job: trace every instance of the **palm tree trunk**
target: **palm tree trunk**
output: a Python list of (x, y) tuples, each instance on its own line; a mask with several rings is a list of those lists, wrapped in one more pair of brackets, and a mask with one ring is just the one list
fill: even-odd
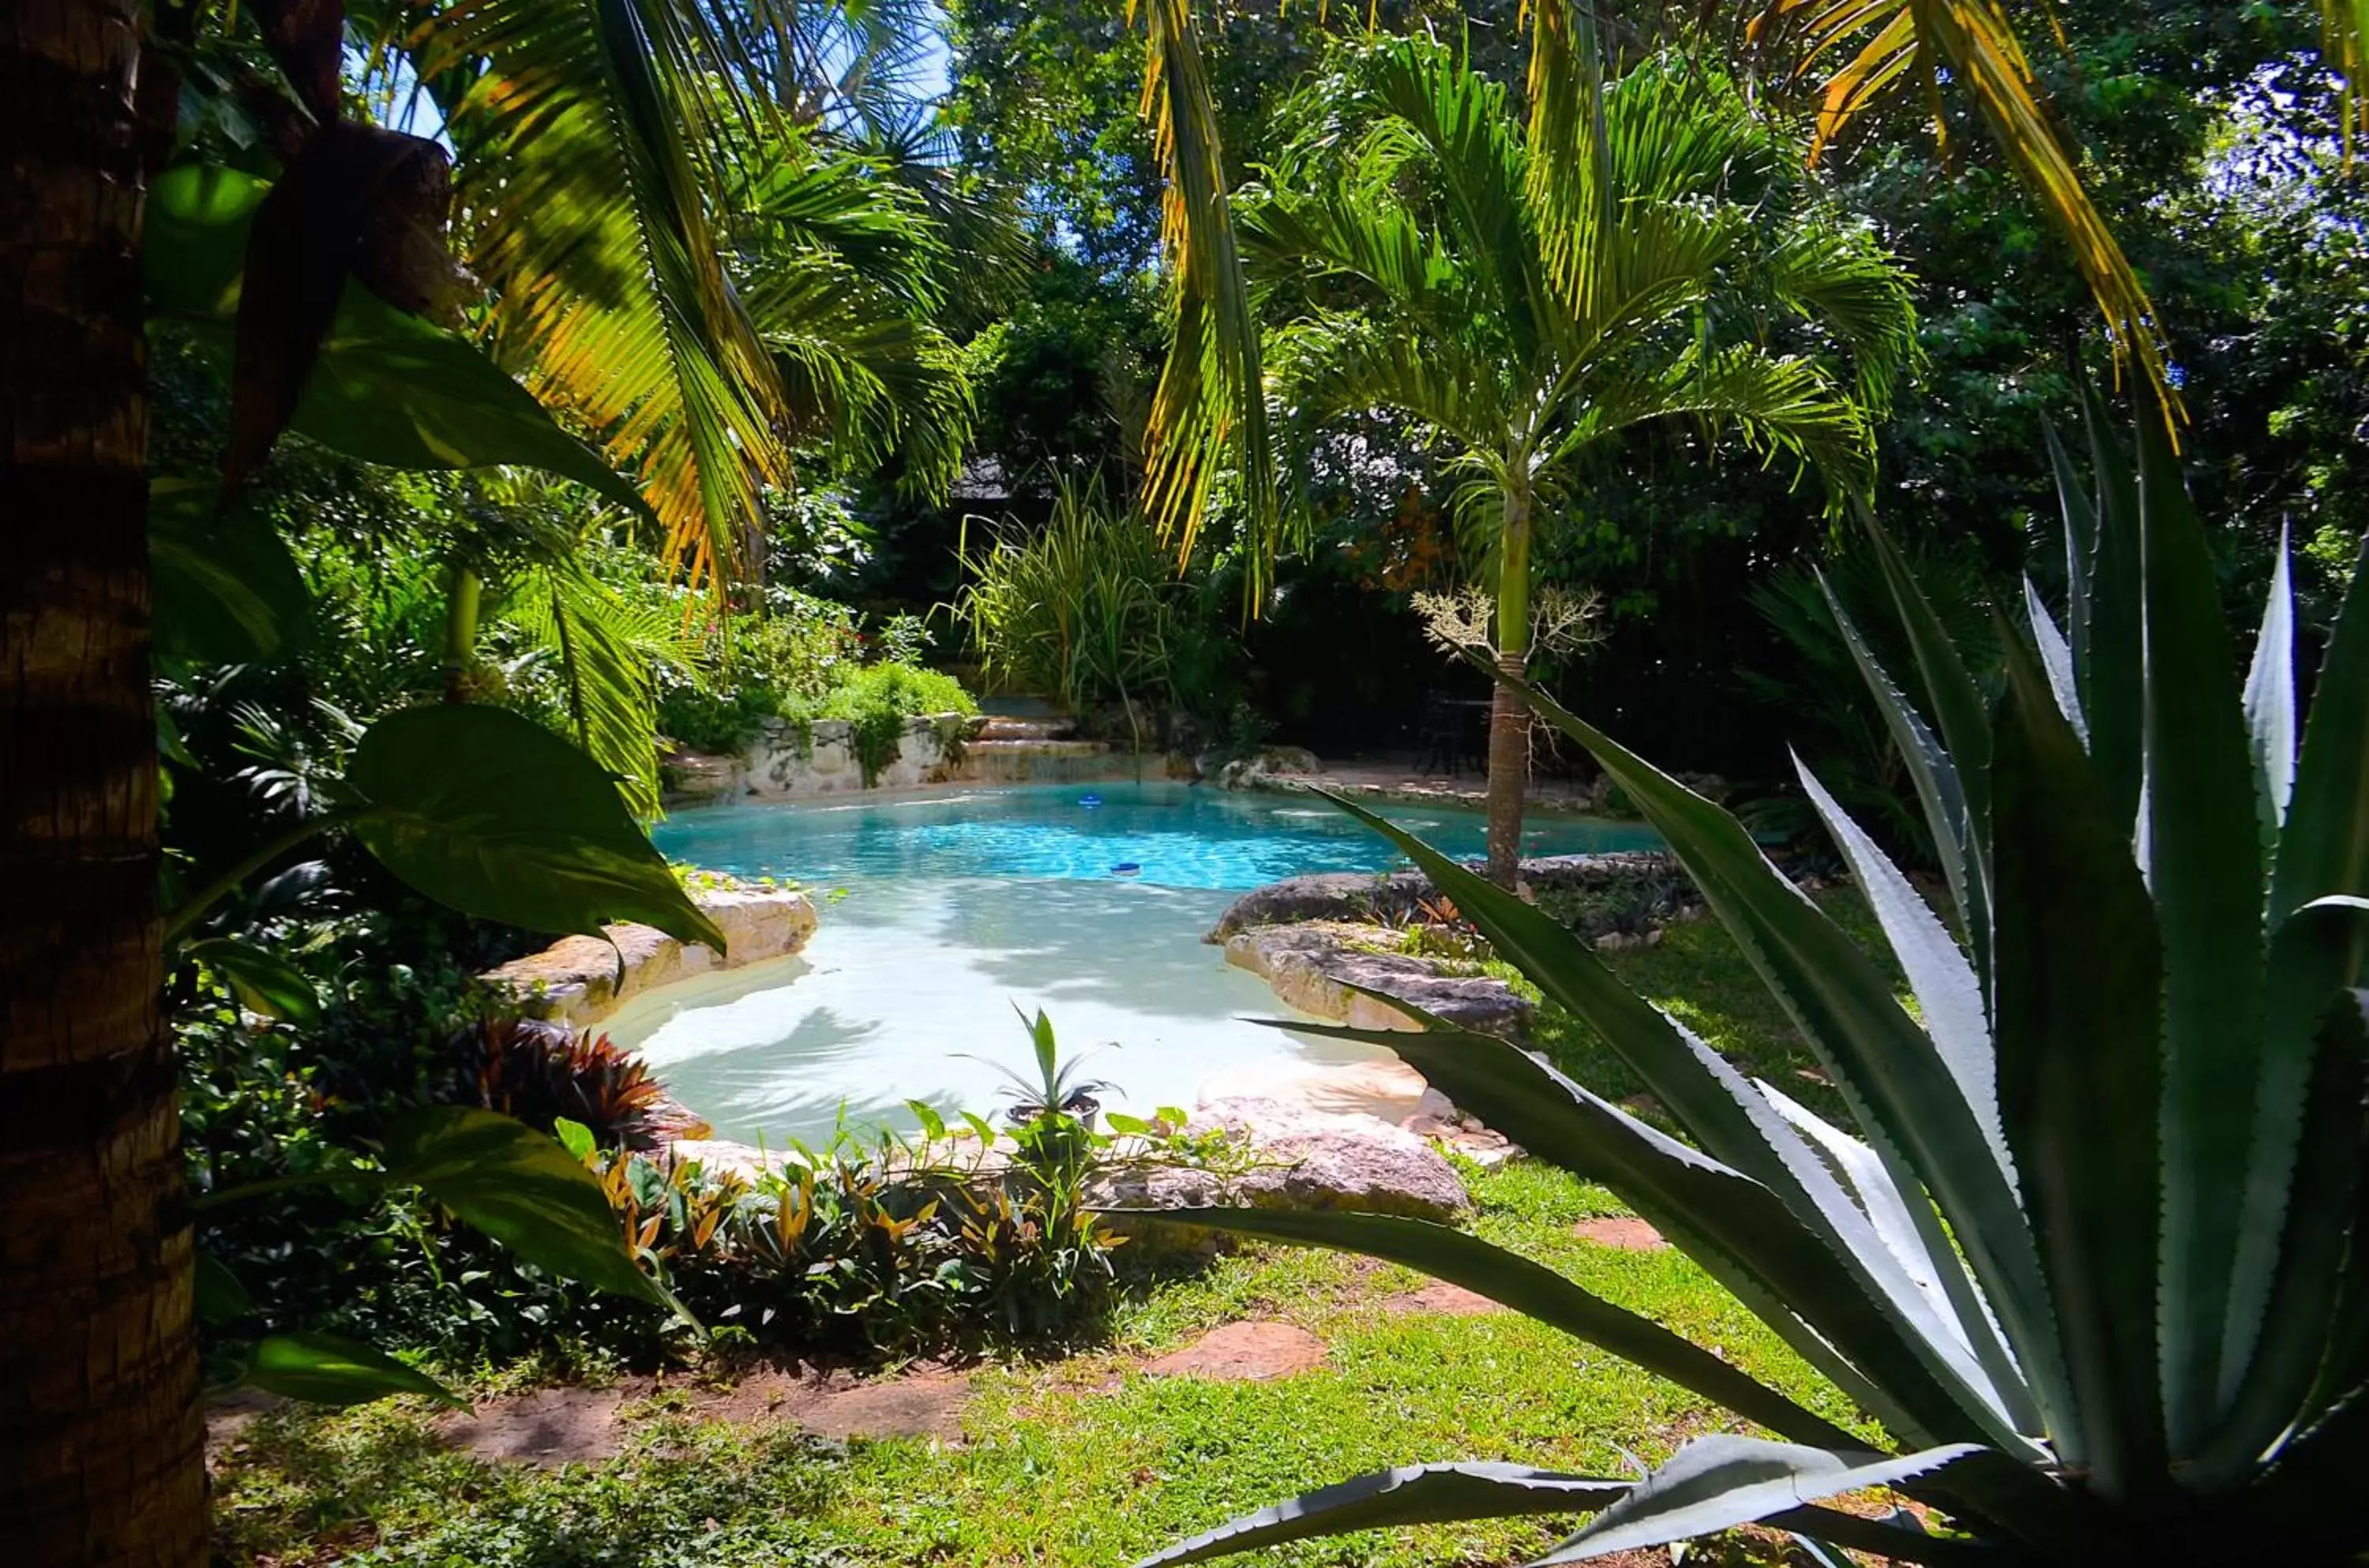
[(482, 580), (466, 563), (455, 556), (448, 567), (444, 660), (444, 701), (449, 704), (465, 704), (470, 698), (470, 679), (481, 621)]
[(1494, 690), (1491, 719), (1486, 813), (1488, 876), (1497, 885), (1511, 890), (1518, 882), (1524, 800), (1528, 780), (1530, 710), (1516, 688), (1505, 682), (1521, 681), (1526, 675), (1529, 632), (1530, 497), (1526, 486), (1510, 486), (1505, 497), (1496, 611), (1498, 681)]
[(0, 426), (6, 431), (0, 495), (0, 1533), (9, 1564), (194, 1567), (207, 1559), (202, 1432), (192, 1319), (194, 1255), (182, 1182), (174, 1066), (161, 1020), (155, 728), (149, 684), (144, 363), (138, 249), (144, 198), (143, 132), (137, 110), (138, 8), (132, 0), (19, 0), (0, 8), (0, 135), (13, 166), (0, 191)]

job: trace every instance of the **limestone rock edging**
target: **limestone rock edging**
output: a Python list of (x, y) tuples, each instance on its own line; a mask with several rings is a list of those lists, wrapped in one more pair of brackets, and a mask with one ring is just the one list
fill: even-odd
[(607, 926), (608, 941), (579, 935), (566, 937), (540, 953), (512, 961), (480, 978), (513, 994), (524, 1013), (584, 1027), (607, 1016), (628, 999), (680, 979), (718, 969), (729, 969), (801, 951), (819, 922), (813, 900), (802, 891), (743, 885), (694, 890), (692, 900), (722, 930), (728, 945), (721, 956), (704, 944), (684, 943), (652, 927), (631, 922)]
[[(1093, 1178), (1089, 1199), (1097, 1206), (1155, 1209), (1218, 1206), (1369, 1212), (1436, 1220), (1449, 1220), (1470, 1210), (1471, 1200), (1454, 1169), (1425, 1138), (1371, 1114), (1326, 1112), (1288, 1099), (1239, 1096), (1207, 1101), (1194, 1112), (1184, 1130), (1199, 1135), (1220, 1130), (1241, 1140), (1250, 1158), (1249, 1169), (1225, 1177), (1204, 1169), (1154, 1165), (1116, 1167)], [(1124, 1228), (1141, 1234), (1141, 1222), (1128, 1221)]]
[[(1245, 929), (1316, 921), (1365, 921), (1413, 911), (1417, 899), (1437, 897), (1429, 877), (1419, 870), (1383, 874), (1336, 872), (1294, 876), (1252, 890), (1229, 906), (1205, 940), (1218, 945)], [(1674, 857), (1661, 853), (1626, 852), (1538, 857), (1522, 862), (1522, 882), (1536, 890), (1597, 886), (1644, 877), (1676, 877), (1683, 875)]]
[(1413, 1031), (1424, 1027), (1417, 1019), (1364, 992), (1380, 991), (1462, 1027), (1511, 1038), (1526, 1033), (1534, 1007), (1499, 979), (1446, 974), (1436, 961), (1415, 956), (1371, 952), (1356, 944), (1375, 934), (1375, 928), (1316, 921), (1238, 931), (1225, 940), (1227, 962), (1263, 977), (1286, 1003), (1313, 1016), (1361, 1028)]

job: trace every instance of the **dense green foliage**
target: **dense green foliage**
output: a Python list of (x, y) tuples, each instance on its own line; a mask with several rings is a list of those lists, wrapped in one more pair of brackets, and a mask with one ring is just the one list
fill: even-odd
[[(1211, 1517), (1249, 1505), (1310, 1469), (1345, 1473), (1386, 1462), (1407, 1448), (1532, 1456), (1573, 1469), (1617, 1469), (1624, 1452), (1661, 1459), (1669, 1431), (1722, 1419), (1704, 1402), (1514, 1313), (1453, 1315), (1408, 1308), (1419, 1275), (1336, 1255), (1250, 1247), (1113, 1308), (1105, 1340), (1057, 1365), (992, 1364), (973, 1371), (958, 1443), (921, 1436), (828, 1443), (758, 1418), (769, 1384), (761, 1365), (583, 1389), (577, 1398), (620, 1400), (615, 1458), (549, 1467), (489, 1459), (452, 1446), (417, 1401), (328, 1413), (294, 1409), (265, 1415), (240, 1430), (222, 1469), (218, 1545), (234, 1559), (345, 1554), (372, 1562), (441, 1564), (456, 1557), (490, 1568), (599, 1561), (635, 1568), (889, 1568), (932, 1558), (990, 1568), (1108, 1568)], [(1607, 1192), (1526, 1162), (1473, 1181), (1476, 1231), (1719, 1345), (1741, 1365), (1840, 1414), (1847, 1403), (1677, 1251), (1621, 1252), (1585, 1241), (1574, 1227), (1623, 1211)], [(1537, 1520), (1516, 1519), (1285, 1547), (1273, 1559), (1296, 1568), (1429, 1568), (1444, 1561), (1512, 1562), (1554, 1539)], [(1149, 1374), (1143, 1365), (1244, 1315), (1292, 1325), (1325, 1345), (1326, 1365), (1299, 1377), (1233, 1382)], [(1707, 1543), (1701, 1561), (1732, 1568), (1783, 1562), (1782, 1547), (1769, 1541), (1731, 1550)], [(468, 1387), (494, 1411), (515, 1385), (490, 1379)]]
[[(1488, 1508), (1607, 1513), (1575, 1545), (1642, 1546), (1770, 1515), (1734, 1478), (1785, 1477), (1787, 1502), (1892, 1482), (2008, 1561), (2200, 1561), (2357, 1544), (2363, 1398), (2360, 1020), (2327, 997), (2357, 980), (2361, 437), (2369, 410), (2369, 217), (2314, 6), (2063, 0), (2028, 67), (2050, 116), (2019, 155), (1970, 74), (2014, 8), (1918, 3), (1904, 26), (1979, 25), (1897, 63), (1946, 92), (1851, 95), (1842, 128), (1815, 94), (1888, 4), (1827, 7), (1805, 72), (1784, 29), (1747, 44), (1723, 8), (952, 2), (948, 92), (930, 97), (925, 6), (388, 6), (300, 9), (326, 74), (301, 67), (278, 7), (166, 7), (183, 102), (147, 197), (155, 668), (165, 772), (165, 953), (212, 1373), (309, 1400), (442, 1392), (391, 1346), (448, 1372), (528, 1355), (649, 1364), (696, 1354), (683, 1305), (726, 1345), (885, 1356), (1136, 1335), (1314, 1288), (1340, 1364), (1310, 1389), (1182, 1394), (1131, 1381), (1096, 1410), (1002, 1388), (1009, 1446), (845, 1454), (708, 1436), (709, 1472), (651, 1449), (602, 1476), (496, 1479), (429, 1456), (412, 1420), (272, 1429), (290, 1479), (249, 1545), (366, 1519), (385, 1561), (911, 1561), (1080, 1560), (1151, 1547), (1305, 1472), (1462, 1451), (1608, 1469), (1618, 1439), (1659, 1460), (1722, 1405), (1789, 1442), (1714, 1438), (1645, 1482), (1430, 1470), (1187, 1551)], [(1265, 735), (1362, 750), (1399, 742), (1423, 694), (1454, 691), (1406, 612), (1410, 594), (1494, 580), (1517, 670), (1533, 586), (1601, 595), (1609, 642), (1584, 673), (1531, 667), (1534, 697), (1677, 844), (1775, 999), (1737, 1001), (1734, 955), (1700, 926), (1625, 966), (1645, 1009), (1576, 944), (1664, 919), (1674, 887), (1537, 910), (1459, 884), (1463, 914), (1408, 944), (1528, 977), (1551, 1070), (1486, 1039), (1394, 1043), (1465, 1106), (1617, 1192), (1690, 1252), (1619, 1277), (1569, 1245), (1569, 1220), (1612, 1200), (1531, 1169), (1491, 1177), (1473, 1234), (1252, 1215), (1229, 1223), (1421, 1262), (1537, 1313), (1451, 1329), (1374, 1322), (1336, 1265), (1254, 1256), (1139, 1297), (1084, 1196), (1090, 1168), (1125, 1155), (1224, 1162), (1171, 1128), (1096, 1132), (1093, 1093), (1054, 1066), (1009, 1130), (839, 1140), (751, 1177), (670, 1162), (657, 1079), (603, 1041), (522, 1025), (472, 978), (552, 935), (632, 919), (716, 941), (642, 831), (662, 807), (661, 745), (720, 752), (843, 721), (869, 784), (913, 717), (977, 713), (967, 684), (1052, 699), (1095, 734), (1144, 745)], [(2128, 255), (2123, 350), (2161, 345), (2192, 416), (2180, 453), (2209, 527), (2192, 527), (2151, 429), (2135, 475), (2102, 439), (2089, 479), (2031, 433), (2079, 406), (2085, 335)], [(379, 223), (297, 288), (294, 234), (327, 232), (325, 161), (415, 96), (438, 132), (400, 150), (459, 192), (461, 273), (434, 212)], [(1729, 820), (1603, 738), (1749, 780), (1747, 821), (1847, 870), (1876, 904), (1795, 900)], [(1791, 1505), (1783, 1528), (1917, 1562), (1943, 1537)], [(1423, 1538), (1435, 1555), (1497, 1562), (1554, 1535), (1504, 1521)], [(1552, 1324), (1617, 1348), (1670, 1381), (1570, 1363)], [(2272, 604), (2242, 705), (2224, 627)], [(1295, 1562), (1415, 1561), (1396, 1544), (1295, 1547)], [(1948, 932), (1894, 866), (1938, 870), (1958, 919)], [(2062, 514), (2075, 541), (2015, 570)], [(1574, 1273), (1568, 1290), (1483, 1244)], [(1871, 500), (1888, 536), (1839, 521)]]
[[(1900, 686), (1836, 615), (1916, 781), (1958, 924), (1954, 934), (1803, 765), (1802, 777), (1916, 997), (1912, 1017), (1886, 975), (1774, 870), (1735, 819), (1534, 692), (1552, 721), (1589, 749), (1658, 828), (1842, 1094), (1849, 1131), (1734, 1067), (1670, 1015), (1646, 1006), (1555, 922), (1368, 814), (1533, 983), (1594, 1027), (1693, 1141), (1683, 1146), (1505, 1042), (1434, 1021), (1424, 1035), (1321, 1029), (1385, 1046), (1538, 1154), (1619, 1191), (1881, 1421), (1890, 1441), (1874, 1446), (1569, 1282), (1432, 1227), (1377, 1218), (1197, 1211), (1222, 1228), (1372, 1253), (1480, 1290), (1714, 1397), (1783, 1439), (1702, 1438), (1640, 1481), (1597, 1481), (1502, 1467), (1428, 1466), (1367, 1478), (1244, 1519), (1147, 1561), (1200, 1561), (1264, 1543), (1394, 1524), (1601, 1508), (1547, 1560), (1574, 1562), (1767, 1520), (1807, 1538), (1909, 1562), (1954, 1562), (1971, 1539), (1999, 1562), (2241, 1563), (2271, 1552), (2340, 1562), (2359, 1550), (2363, 1504), (2336, 1482), (2369, 1456), (2369, 1343), (2361, 1311), (2369, 994), (2359, 991), (2364, 706), (2369, 595), (2349, 593), (2305, 718), (2286, 571), (2278, 572), (2242, 692), (2202, 528), (2157, 423), (2142, 411), (2135, 469), (2096, 417), (2088, 477), (2058, 453), (2069, 582), (2063, 623), (2029, 587), (2030, 635), (2010, 639), (1997, 714), (1884, 533), (1870, 529), (1916, 676)], [(1892, 1485), (1944, 1512), (1951, 1533), (1835, 1513), (1824, 1498)]]
[(1060, 482), (1048, 522), (1040, 528), (981, 526), (981, 538), (964, 546), (965, 585), (950, 609), (981, 661), (983, 678), (1000, 689), (1047, 693), (1082, 715), (1114, 705), (1122, 712), (1116, 731), (1141, 745), (1144, 718), (1156, 708), (1172, 707), (1215, 718), (1230, 696), (1226, 646), (1205, 585), (1181, 574), (1174, 552), (1147, 519), (1115, 509), (1098, 475)]

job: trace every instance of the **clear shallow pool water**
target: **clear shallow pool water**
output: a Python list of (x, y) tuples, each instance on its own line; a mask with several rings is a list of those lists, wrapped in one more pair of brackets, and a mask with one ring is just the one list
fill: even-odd
[[(990, 1061), (1023, 1070), (1029, 1054), (1013, 1007), (1050, 1013), (1066, 1052), (1105, 1047), (1091, 1071), (1115, 1084), (1104, 1104), (1139, 1113), (1193, 1102), (1211, 1077), (1280, 1060), (1359, 1060), (1365, 1049), (1241, 1022), (1284, 1013), (1267, 987), (1199, 939), (1236, 895), (1284, 876), (1326, 870), (1384, 870), (1403, 863), (1390, 844), (1323, 803), (1170, 784), (1100, 784), (686, 811), (658, 827), (655, 840), (669, 857), (738, 875), (796, 880), (824, 899), (821, 927), (802, 956), (627, 1007), (604, 1025), (621, 1044), (638, 1045), (681, 1100), (730, 1139), (818, 1137), (837, 1119), (910, 1125), (906, 1101), (990, 1112), (1001, 1082)], [(1525, 835), (1529, 854), (1637, 848), (1654, 842), (1644, 829), (1548, 818)], [(1475, 813), (1394, 809), (1389, 815), (1454, 855), (1479, 855), (1484, 832)]]

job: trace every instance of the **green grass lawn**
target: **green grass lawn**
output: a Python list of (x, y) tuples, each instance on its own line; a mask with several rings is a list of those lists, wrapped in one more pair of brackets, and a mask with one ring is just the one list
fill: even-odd
[[(1058, 1359), (1010, 1361), (978, 1372), (959, 1446), (918, 1438), (829, 1445), (775, 1428), (703, 1424), (646, 1401), (617, 1459), (546, 1470), (482, 1461), (441, 1446), (425, 1407), (395, 1402), (344, 1413), (274, 1412), (248, 1425), (216, 1477), (221, 1548), (231, 1561), (292, 1564), (339, 1560), (497, 1568), (603, 1564), (624, 1568), (868, 1568), (875, 1564), (1113, 1565), (1294, 1491), (1396, 1463), (1482, 1458), (1615, 1475), (1734, 1418), (1617, 1359), (1521, 1317), (1408, 1311), (1391, 1299), (1424, 1283), (1417, 1276), (1336, 1254), (1253, 1247), (1122, 1302), (1099, 1349)], [(1478, 1231), (1708, 1345), (1834, 1420), (1858, 1423), (1857, 1412), (1693, 1265), (1676, 1252), (1621, 1252), (1580, 1238), (1578, 1221), (1624, 1212), (1608, 1193), (1528, 1161), (1473, 1180)], [(1656, 1001), (1685, 1000), (1689, 1022), (1757, 1073), (1798, 1072), (1799, 1046), (1712, 923), (1677, 926), (1660, 946), (1614, 956), (1613, 964)], [(1299, 1544), (1248, 1562), (1388, 1568), (1516, 1562), (1557, 1536), (1552, 1525), (1507, 1522)], [(1323, 1341), (1323, 1367), (1276, 1381), (1225, 1383), (1146, 1374), (1140, 1363), (1240, 1319), (1288, 1322)], [(1541, 1029), (1558, 1059), (1615, 1093), (1626, 1093), (1578, 1025), (1549, 1016)], [(1728, 1561), (1775, 1562), (1778, 1547), (1765, 1540), (1733, 1546)]]

